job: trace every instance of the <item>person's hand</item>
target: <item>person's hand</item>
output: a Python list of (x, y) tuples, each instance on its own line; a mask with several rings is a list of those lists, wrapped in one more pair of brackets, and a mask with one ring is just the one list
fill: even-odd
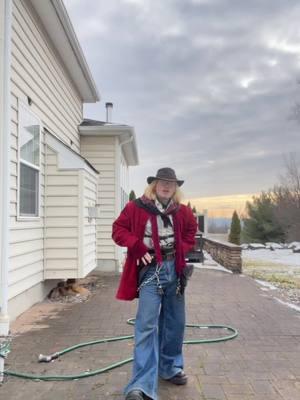
[(140, 265), (140, 261), (142, 261), (144, 265), (146, 265), (150, 263), (151, 263), (153, 257), (147, 252), (144, 256), (137, 260), (137, 265)]

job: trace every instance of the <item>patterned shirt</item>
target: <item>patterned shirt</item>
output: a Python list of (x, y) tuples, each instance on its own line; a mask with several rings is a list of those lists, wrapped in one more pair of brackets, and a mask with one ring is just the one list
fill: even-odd
[[(160, 247), (162, 249), (169, 249), (174, 247), (174, 238), (173, 219), (170, 213), (168, 216), (171, 222), (172, 226), (165, 227), (161, 216), (157, 215), (158, 230)], [(149, 218), (146, 224), (144, 239), (143, 241), (145, 245), (151, 249), (155, 248), (154, 247), (152, 237), (152, 228), (150, 219)], [(165, 209), (162, 204), (157, 200), (155, 200), (155, 204), (158, 209), (163, 213), (165, 212), (172, 203), (172, 200)]]

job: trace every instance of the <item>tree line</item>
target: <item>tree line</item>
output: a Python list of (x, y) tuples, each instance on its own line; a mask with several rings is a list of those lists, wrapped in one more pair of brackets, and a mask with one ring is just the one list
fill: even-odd
[[(228, 240), (232, 243), (239, 244), (244, 243), (284, 242), (300, 241), (300, 164), (296, 157), (295, 153), (291, 153), (284, 157), (285, 167), (284, 174), (279, 176), (279, 183), (266, 191), (262, 191), (258, 196), (252, 196), (252, 201), (247, 201), (245, 209), (247, 211), (239, 216), (236, 210), (233, 212)], [(129, 200), (133, 200), (137, 197), (132, 189), (129, 196)], [(193, 213), (197, 213), (196, 207), (191, 205), (189, 201), (187, 206), (192, 209)]]
[(252, 242), (256, 243), (269, 242), (285, 242), (300, 241), (300, 165), (296, 157), (295, 153), (291, 153), (284, 158), (285, 164), (285, 173), (279, 177), (280, 182), (267, 191), (262, 191), (259, 196), (252, 196), (252, 202), (246, 202), (246, 212), (247, 216), (243, 215), (239, 217), (236, 211), (233, 213), (229, 237), (229, 241), (236, 244), (243, 242)]

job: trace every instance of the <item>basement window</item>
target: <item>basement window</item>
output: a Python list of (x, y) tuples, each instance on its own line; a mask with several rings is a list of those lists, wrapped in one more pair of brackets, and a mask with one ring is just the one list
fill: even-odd
[(19, 182), (18, 189), (18, 216), (24, 218), (39, 217), (40, 179), (40, 154), (41, 124), (39, 118), (28, 109), (21, 101), (19, 104), (19, 140), (18, 155), (19, 159), (18, 182)]

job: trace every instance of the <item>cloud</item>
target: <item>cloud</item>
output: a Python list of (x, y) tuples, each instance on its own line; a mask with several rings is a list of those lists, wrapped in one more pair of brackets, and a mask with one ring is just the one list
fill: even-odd
[(300, 32), (298, 28), (300, 15), (300, 3), (295, 0), (273, 0), (271, 6), (269, 0), (254, 0), (247, 2), (236, 0), (195, 1), (169, 0), (162, 1), (144, 0), (130, 0), (92, 1), (64, 0), (103, 99), (102, 108), (98, 104), (85, 107), (86, 116), (97, 119), (104, 119), (104, 101), (114, 101), (113, 121), (134, 125), (137, 135), (141, 165), (131, 169), (131, 185), (139, 194), (144, 189), (146, 176), (154, 174), (160, 166), (173, 166), (184, 180), (187, 197), (211, 196), (255, 192), (271, 187), (275, 184), (278, 171), (283, 168), (281, 160), (283, 154), (293, 151), (300, 154), (299, 125), (288, 117), (293, 106), (300, 96), (300, 89), (298, 84), (300, 61)]

